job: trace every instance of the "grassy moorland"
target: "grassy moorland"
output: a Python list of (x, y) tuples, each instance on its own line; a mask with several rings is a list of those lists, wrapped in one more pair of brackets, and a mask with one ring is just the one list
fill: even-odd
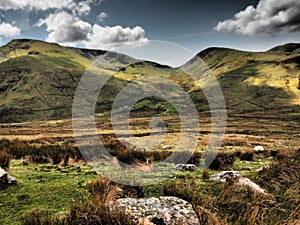
[[(292, 115), (284, 114), (271, 117), (271, 115), (257, 116), (251, 113), (229, 117), (227, 130), (221, 151), (217, 159), (219, 168), (212, 168), (206, 171), (211, 176), (219, 170), (238, 170), (245, 176), (251, 178), (270, 193), (273, 197), (269, 199), (246, 192), (238, 191), (234, 185), (226, 185), (202, 179), (204, 172), (200, 170), (193, 172), (178, 172), (164, 181), (150, 186), (134, 187), (119, 185), (97, 176), (93, 167), (85, 164), (82, 160), (74, 142), (71, 124), (71, 120), (62, 120), (43, 122), (15, 124), (3, 124), (1, 130), (1, 151), (9, 152), (14, 157), (7, 172), (18, 179), (18, 184), (0, 192), (1, 198), (0, 215), (0, 224), (47, 224), (46, 221), (53, 221), (48, 224), (62, 224), (57, 217), (65, 214), (65, 224), (127, 224), (121, 215), (111, 215), (107, 210), (106, 202), (121, 197), (148, 197), (166, 195), (178, 196), (191, 202), (204, 224), (296, 224), (299, 219), (299, 165), (299, 148), (297, 122), (288, 120)], [(99, 114), (96, 118), (99, 130), (99, 134), (105, 146), (116, 158), (144, 169), (146, 168), (146, 157), (153, 157), (155, 163), (165, 158), (170, 150), (163, 150), (159, 147), (153, 153), (138, 153), (131, 151), (117, 141), (109, 124), (107, 116)], [(189, 162), (198, 164), (202, 153), (207, 143), (210, 129), (210, 121), (206, 118), (202, 118), (198, 148)], [(164, 116), (170, 126), (162, 145), (174, 145), (180, 133), (178, 128), (179, 122), (174, 116)], [(139, 117), (130, 121), (141, 144), (146, 140), (149, 134), (146, 124), (150, 117)], [(253, 152), (253, 147), (260, 144), (267, 150), (261, 154)], [(266, 169), (261, 172), (256, 171), (267, 164)], [(70, 156), (64, 166), (65, 155)]]

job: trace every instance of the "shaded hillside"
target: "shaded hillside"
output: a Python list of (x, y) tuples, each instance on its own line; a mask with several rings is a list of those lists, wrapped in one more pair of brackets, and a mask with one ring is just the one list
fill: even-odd
[[(88, 67), (91, 66), (95, 58), (106, 53), (106, 57), (111, 57), (112, 61), (111, 65), (117, 67), (120, 60), (131, 62), (131, 58), (120, 54), (114, 53), (107, 54), (105, 51), (70, 48), (62, 47), (58, 45), (44, 42), (29, 40), (15, 40), (0, 49), (1, 60), (0, 67), (0, 121), (5, 122), (10, 122), (37, 119), (44, 119), (65, 117), (71, 115), (71, 108), (74, 95), (78, 82)], [(119, 86), (123, 85), (124, 81), (116, 78), (111, 80), (107, 85), (112, 93)]]
[[(19, 122), (29, 120), (40, 120), (67, 117), (71, 117), (71, 109), (76, 88), (80, 79), (87, 70), (100, 74), (105, 74), (111, 76), (99, 95), (96, 110), (101, 111), (109, 110), (116, 96), (123, 87), (130, 81), (146, 76), (157, 76), (172, 77), (174, 81), (187, 87), (190, 82), (189, 78), (183, 75), (174, 73), (172, 68), (152, 62), (141, 62), (123, 54), (98, 50), (93, 50), (63, 47), (55, 44), (32, 40), (23, 39), (21, 40), (14, 40), (0, 48), (0, 122)], [(99, 61), (93, 65), (98, 56), (103, 56), (105, 62)], [(137, 110), (146, 108), (143, 101), (137, 108)], [(155, 104), (150, 104), (150, 108), (155, 108)], [(162, 112), (168, 109), (162, 108)], [(137, 94), (132, 91), (131, 95)], [(124, 65), (131, 65), (124, 68)], [(163, 105), (166, 103), (159, 103)]]

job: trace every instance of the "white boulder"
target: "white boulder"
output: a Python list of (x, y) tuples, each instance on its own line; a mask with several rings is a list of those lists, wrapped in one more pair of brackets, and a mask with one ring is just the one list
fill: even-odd
[(264, 151), (264, 150), (263, 146), (258, 145), (254, 147), (254, 151)]

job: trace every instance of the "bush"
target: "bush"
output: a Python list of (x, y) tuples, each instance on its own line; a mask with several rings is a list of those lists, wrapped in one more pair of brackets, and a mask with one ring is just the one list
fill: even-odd
[(72, 206), (69, 220), (69, 224), (72, 225), (82, 224), (87, 225), (134, 225), (128, 219), (122, 212), (112, 212), (109, 208), (108, 203), (119, 198), (122, 194), (122, 189), (117, 185), (106, 179), (99, 176), (95, 181), (89, 184), (89, 189), (93, 196), (93, 200), (86, 200), (84, 203), (80, 202), (75, 202)]
[(63, 218), (56, 218), (56, 217), (51, 215), (48, 211), (34, 210), (22, 218), (22, 225), (66, 225), (70, 224), (69, 218), (67, 217)]
[(42, 155), (32, 155), (31, 157), (30, 155), (30, 160), (32, 163), (43, 164), (49, 163), (51, 162), (50, 159)]
[(212, 161), (209, 166), (206, 164), (207, 167), (212, 170), (231, 170), (233, 169), (233, 165), (237, 157), (236, 153), (219, 152), (215, 157), (215, 154), (212, 152), (205, 152), (204, 155), (205, 162), (208, 161), (208, 162), (212, 160)]
[(160, 182), (159, 184), (155, 184), (146, 186), (143, 187), (143, 197), (145, 198), (156, 197), (163, 196), (164, 192), (164, 188), (162, 184)]
[(1, 151), (0, 154), (0, 167), (4, 169), (8, 169), (10, 164), (11, 158), (12, 158), (11, 156), (8, 152), (4, 150), (5, 151)]

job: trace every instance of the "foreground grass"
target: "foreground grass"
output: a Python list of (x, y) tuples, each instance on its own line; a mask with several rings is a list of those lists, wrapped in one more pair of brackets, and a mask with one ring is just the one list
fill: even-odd
[[(131, 197), (138, 198), (164, 196), (176, 196), (190, 202), (197, 213), (202, 224), (277, 224), (297, 224), (300, 215), (299, 208), (299, 151), (295, 155), (288, 152), (281, 152), (274, 159), (268, 158), (251, 161), (236, 160), (232, 168), (238, 170), (246, 177), (250, 177), (271, 195), (261, 196), (247, 189), (242, 188), (234, 183), (227, 184), (203, 180), (203, 172), (199, 170), (192, 172), (178, 172), (172, 177), (162, 182), (147, 186), (133, 187), (116, 184), (96, 174), (89, 166), (75, 165), (65, 167), (47, 164), (30, 164), (24, 167), (21, 160), (13, 160), (8, 171), (12, 175), (18, 179), (18, 184), (0, 192), (0, 224), (10, 224), (15, 225), (22, 224), (22, 218), (26, 216), (27, 222), (30, 217), (39, 221), (48, 221), (49, 223), (33, 222), (24, 224), (57, 224), (51, 222), (51, 216), (59, 212), (64, 212), (68, 215), (66, 224), (94, 224), (107, 225), (111, 224), (130, 225), (123, 214), (112, 215), (106, 204), (112, 200), (124, 197)], [(271, 166), (260, 172), (255, 171), (266, 164)], [(208, 170), (210, 176), (218, 171)], [(46, 212), (46, 218), (41, 212)]]
[[(0, 224), (6, 224), (17, 225), (22, 224), (22, 218), (36, 210), (44, 211), (53, 215), (59, 212), (69, 212), (74, 203), (83, 202), (83, 204), (93, 198), (85, 184), (92, 180), (95, 180), (97, 176), (90, 166), (75, 166), (77, 165), (62, 167), (62, 166), (47, 164), (30, 164), (26, 166), (22, 164), (22, 160), (12, 160), (8, 173), (16, 177), (18, 181), (17, 185), (12, 186), (5, 190), (0, 191)], [(168, 179), (162, 183), (141, 187), (139, 191), (134, 188), (128, 188), (129, 192), (128, 196), (132, 196), (132, 193), (140, 193), (134, 197), (151, 197), (160, 196), (173, 193), (175, 186), (180, 187), (185, 184), (194, 183), (186, 191), (190, 192), (196, 187), (198, 187), (196, 193), (188, 193), (191, 195), (187, 200), (191, 200), (197, 196), (202, 197), (207, 191), (211, 192), (220, 185), (207, 183), (202, 181), (202, 171), (198, 170), (194, 172), (177, 172), (173, 177)], [(242, 173), (248, 174), (253, 172), (259, 167), (265, 164), (265, 160), (261, 161), (253, 162), (238, 161), (235, 165), (236, 169), (240, 169)], [(127, 193), (123, 193), (123, 197), (127, 197)], [(209, 171), (210, 175), (217, 172)], [(180, 192), (178, 197), (184, 197)]]
[(80, 200), (86, 198), (89, 194), (84, 185), (86, 182), (96, 178), (95, 174), (88, 166), (74, 166), (62, 167), (54, 165), (43, 165), (31, 164), (27, 166), (22, 165), (20, 160), (13, 160), (8, 171), (9, 174), (16, 177), (18, 181), (18, 184), (0, 192), (0, 224), (16, 225), (21, 224), (21, 220), (23, 216), (36, 209), (48, 211), (54, 214), (61, 211), (69, 210), (73, 200)]

